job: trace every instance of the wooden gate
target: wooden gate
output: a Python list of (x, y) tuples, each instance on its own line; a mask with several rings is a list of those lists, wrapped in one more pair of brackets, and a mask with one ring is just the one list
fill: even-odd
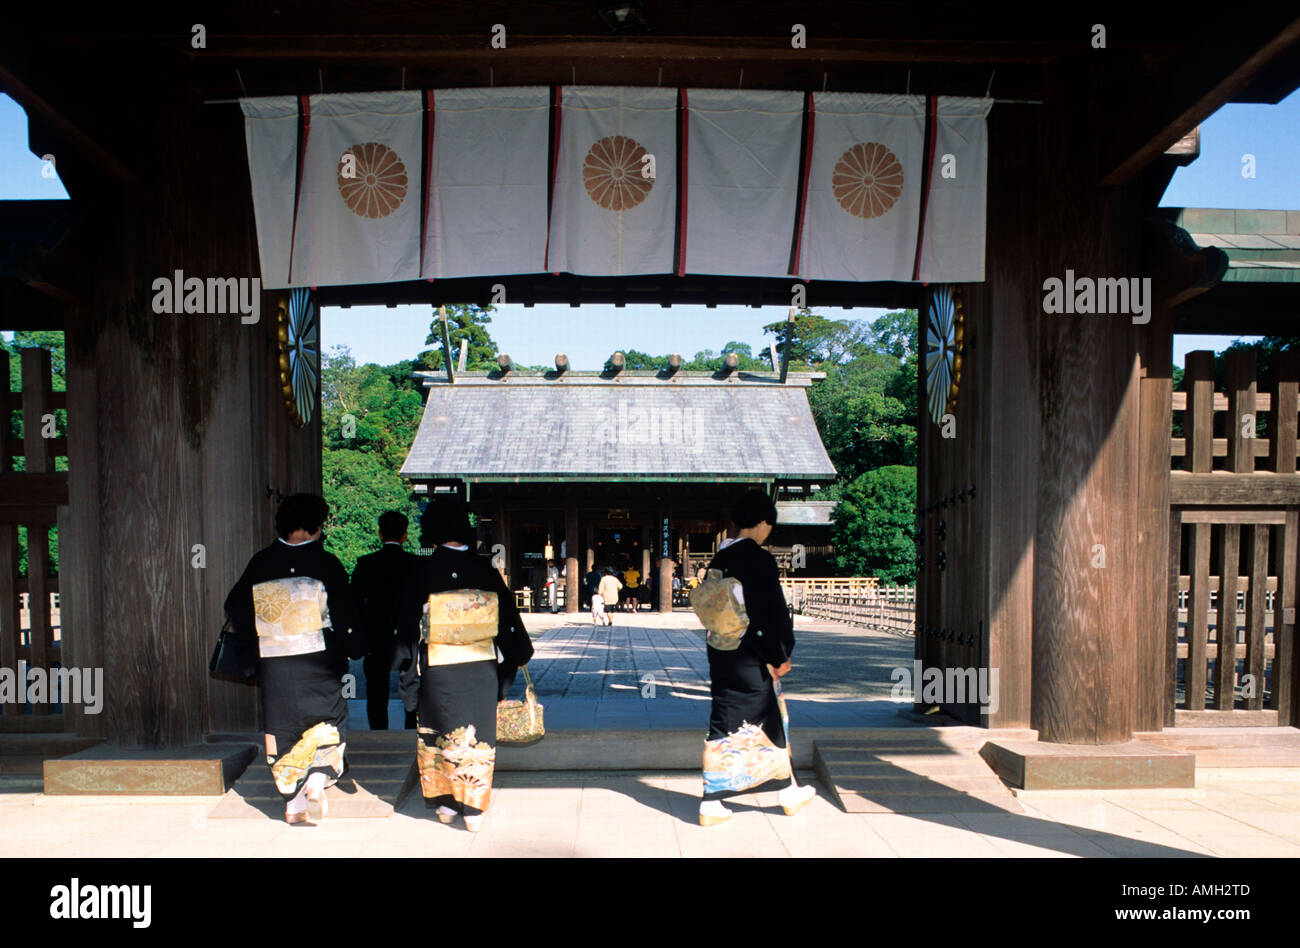
[[(24, 348), (21, 355), (21, 392), (9, 392), (7, 363), (4, 382), (0, 387), (0, 530), (0, 668), (12, 670), (17, 680), (20, 667), (47, 671), (59, 665), (64, 640), (57, 609), (58, 577), (50, 569), (50, 529), (56, 525), (58, 506), (68, 504), (67, 472), (56, 472), (55, 457), (67, 455), (65, 437), (49, 437), (51, 415), (66, 407), (66, 392), (53, 392), (50, 353), (44, 349)], [(14, 700), (0, 701), (0, 730), (61, 730), (64, 722), (52, 715), (51, 703), (33, 702), (30, 717), (24, 715), (24, 704), (16, 691)], [(11, 416), (14, 411), (21, 411), (23, 437), (10, 437)], [(20, 570), (19, 528), (24, 529), (27, 545), (27, 567)], [(14, 471), (13, 457), (23, 457), (22, 472)]]
[(1188, 354), (1183, 391), (1173, 392), (1174, 420), (1182, 419), (1184, 436), (1171, 438), (1171, 454), (1177, 467), (1171, 472), (1170, 594), (1167, 657), (1172, 673), (1167, 679), (1166, 726), (1283, 725), (1293, 723), (1296, 671), (1294, 640), (1298, 534), (1300, 530), (1300, 475), (1296, 474), (1300, 362), (1293, 353), (1277, 357), (1269, 391), (1258, 392), (1254, 352), (1228, 352), (1226, 393), (1214, 391), (1214, 353), (1202, 350)]

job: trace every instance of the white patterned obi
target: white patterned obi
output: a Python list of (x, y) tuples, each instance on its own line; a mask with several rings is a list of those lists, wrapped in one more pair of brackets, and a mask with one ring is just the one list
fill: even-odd
[(324, 629), (330, 627), (326, 588), (320, 580), (312, 577), (290, 577), (259, 583), (253, 586), (253, 593), (259, 653), (263, 658), (292, 656), (325, 651)]

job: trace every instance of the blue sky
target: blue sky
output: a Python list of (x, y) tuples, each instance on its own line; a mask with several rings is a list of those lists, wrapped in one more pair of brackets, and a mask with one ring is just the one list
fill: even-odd
[[(756, 353), (766, 344), (761, 326), (784, 318), (785, 308), (677, 306), (666, 310), (656, 306), (582, 306), (499, 306), (489, 330), (499, 346), (521, 364), (549, 364), (557, 352), (567, 352), (575, 369), (598, 369), (615, 348), (633, 348), (652, 353), (679, 352), (688, 358), (701, 349), (718, 350), (730, 340), (750, 343)], [(1188, 167), (1177, 170), (1161, 205), (1262, 209), (1300, 209), (1300, 94), (1299, 90), (1277, 105), (1227, 105), (1201, 125), (1201, 156)], [(358, 361), (388, 364), (407, 359), (423, 349), (433, 315), (429, 307), (326, 309), (322, 322), (324, 346), (347, 345)], [(0, 200), (68, 197), (57, 177), (43, 177), (41, 158), (28, 151), (25, 113), (13, 100), (0, 93)], [(1174, 358), (1180, 366), (1187, 351), (1206, 348), (1222, 350), (1237, 336), (1176, 336)], [(822, 310), (829, 317), (874, 319), (884, 310), (850, 310)], [(1243, 155), (1254, 155), (1255, 178), (1242, 177)], [(816, 312), (815, 284), (811, 285), (810, 302)]]

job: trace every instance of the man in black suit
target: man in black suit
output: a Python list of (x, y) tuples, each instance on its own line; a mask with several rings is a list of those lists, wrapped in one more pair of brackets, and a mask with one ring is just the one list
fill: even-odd
[[(397, 606), (402, 590), (416, 563), (416, 557), (403, 549), (407, 536), (408, 519), (397, 511), (387, 511), (378, 518), (379, 533), (382, 544), (381, 550), (359, 557), (350, 581), (358, 618), (357, 626), (364, 640), (363, 669), (366, 681), (367, 713), (371, 730), (388, 729), (389, 676), (393, 666), (396, 644)], [(405, 728), (415, 728), (414, 712), (406, 712)]]

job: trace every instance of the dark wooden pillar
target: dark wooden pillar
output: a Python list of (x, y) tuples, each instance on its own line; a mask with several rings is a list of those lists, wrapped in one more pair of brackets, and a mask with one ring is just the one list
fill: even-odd
[(651, 566), (651, 558), (652, 534), (650, 525), (643, 525), (641, 529), (641, 536), (642, 558), (640, 570), (643, 585), (649, 585)]
[(579, 547), (579, 516), (576, 502), (571, 502), (565, 510), (566, 580), (565, 613), (577, 613), (579, 609), (579, 598), (577, 594), (580, 580), (578, 551)]

